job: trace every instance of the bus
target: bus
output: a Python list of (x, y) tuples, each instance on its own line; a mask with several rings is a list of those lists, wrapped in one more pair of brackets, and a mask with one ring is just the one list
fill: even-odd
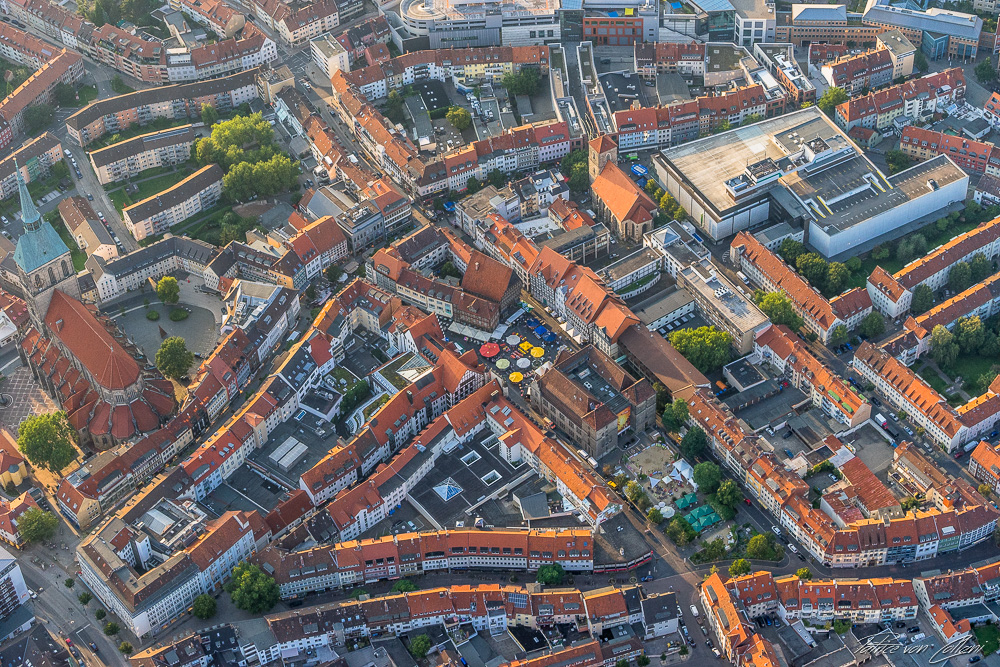
[(632, 153), (627, 155), (628, 159), (634, 162), (639, 160), (639, 157), (637, 153)]

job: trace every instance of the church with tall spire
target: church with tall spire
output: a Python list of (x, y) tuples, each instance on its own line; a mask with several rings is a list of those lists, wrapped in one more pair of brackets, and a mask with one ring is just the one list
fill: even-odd
[(19, 347), (20, 356), (44, 390), (60, 404), (80, 442), (102, 450), (159, 429), (177, 408), (172, 385), (156, 371), (142, 368), (139, 362), (143, 357), (136, 348), (126, 349), (123, 336), (112, 321), (81, 301), (81, 291), (69, 248), (55, 230), (38, 212), (19, 169), (15, 167), (17, 176), (24, 229), (15, 249), (14, 257), (32, 324), (25, 332)]
[(14, 255), (30, 316), (35, 326), (40, 330), (44, 330), (44, 319), (56, 289), (77, 300), (81, 299), (81, 292), (69, 249), (55, 230), (38, 212), (19, 167), (15, 162), (15, 169), (19, 192), (24, 231), (17, 243)]

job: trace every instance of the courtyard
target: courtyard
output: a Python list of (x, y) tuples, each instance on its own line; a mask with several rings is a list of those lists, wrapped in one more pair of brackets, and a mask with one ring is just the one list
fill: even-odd
[[(135, 343), (145, 354), (151, 364), (165, 337), (179, 336), (185, 339), (188, 349), (195, 354), (207, 356), (215, 347), (219, 338), (219, 331), (214, 314), (205, 308), (185, 303), (183, 290), (182, 299), (176, 306), (169, 306), (156, 301), (153, 294), (149, 308), (142, 305), (136, 306), (110, 314), (116, 323)], [(185, 319), (177, 322), (170, 320), (170, 312), (177, 308), (187, 309), (189, 316)], [(158, 320), (152, 321), (147, 318), (147, 311), (157, 311), (160, 315)], [(196, 358), (194, 366), (201, 362)]]

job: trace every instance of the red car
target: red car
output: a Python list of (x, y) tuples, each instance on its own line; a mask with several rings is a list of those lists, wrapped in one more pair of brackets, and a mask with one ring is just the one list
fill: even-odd
[(963, 457), (965, 452), (961, 451), (959, 451), (954, 454), (954, 458), (957, 460), (962, 458)]

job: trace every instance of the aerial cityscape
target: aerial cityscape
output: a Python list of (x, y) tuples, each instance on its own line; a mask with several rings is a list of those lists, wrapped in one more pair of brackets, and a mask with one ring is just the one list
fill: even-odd
[(854, 0), (827, 4), (748, 0), (0, 0), (0, 461), (0, 667), (851, 667), (1000, 666), (1000, 3), (995, 0)]

